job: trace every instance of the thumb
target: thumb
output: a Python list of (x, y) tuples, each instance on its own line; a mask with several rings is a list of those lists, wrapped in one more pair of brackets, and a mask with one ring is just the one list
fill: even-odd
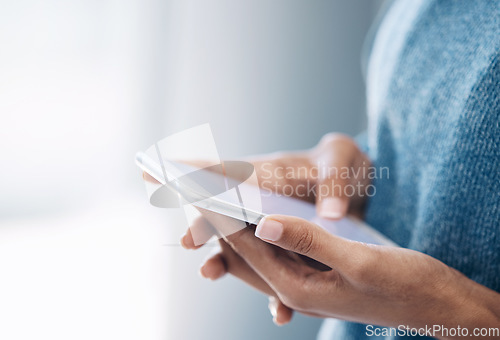
[(350, 197), (347, 191), (347, 187), (350, 183), (351, 174), (350, 169), (356, 149), (350, 138), (335, 134), (332, 136), (327, 136), (323, 138), (315, 155), (318, 173), (316, 193), (316, 203), (318, 215), (324, 218), (331, 219), (339, 219), (345, 216), (349, 207)]
[(349, 254), (353, 249), (354, 243), (345, 239), (333, 235), (319, 226), (306, 220), (296, 217), (281, 215), (270, 215), (263, 218), (259, 223), (255, 232), (255, 236), (267, 242), (288, 250), (307, 256), (338, 270), (339, 265), (348, 264)]

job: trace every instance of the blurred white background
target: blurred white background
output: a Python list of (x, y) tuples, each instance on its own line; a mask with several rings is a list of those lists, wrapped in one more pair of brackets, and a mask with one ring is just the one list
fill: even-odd
[(0, 13), (0, 339), (265, 339), (276, 338), (301, 339), (314, 337), (321, 320), (297, 316), (290, 325), (280, 328), (273, 326), (267, 307), (267, 299), (229, 277), (213, 284), (200, 278), (196, 270), (210, 249), (188, 252), (167, 243), (182, 234), (185, 224), (183, 212), (169, 212), (149, 206), (139, 172), (133, 162), (134, 153), (171, 133), (209, 121), (223, 159), (258, 153), (313, 146), (325, 132), (338, 131), (355, 134), (364, 127), (364, 92), (360, 66), (360, 51), (366, 33), (380, 3), (366, 0), (318, 1), (287, 0), (238, 2), (229, 0), (193, 1), (132, 0), (2, 1)]

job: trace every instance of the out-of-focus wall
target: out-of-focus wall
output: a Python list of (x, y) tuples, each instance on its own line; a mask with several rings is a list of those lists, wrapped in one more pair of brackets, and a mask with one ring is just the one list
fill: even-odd
[(213, 247), (190, 253), (170, 244), (186, 228), (183, 212), (168, 212), (148, 206), (138, 170), (133, 163), (134, 153), (169, 134), (202, 123), (211, 123), (221, 157), (229, 158), (278, 150), (312, 147), (325, 132), (338, 131), (354, 134), (364, 129), (364, 93), (360, 67), (360, 47), (379, 2), (362, 0), (312, 1), (286, 0), (265, 1), (121, 0), (90, 0), (3, 1), (0, 13), (0, 306), (0, 338), (17, 339), (231, 339), (312, 338), (321, 321), (297, 315), (291, 325), (279, 328), (272, 324), (266, 298), (229, 277), (212, 284), (197, 275), (198, 265)]
[(0, 339), (18, 340), (39, 339), (166, 339), (166, 306), (163, 298), (169, 289), (167, 281), (163, 281), (166, 261), (159, 253), (165, 237), (164, 211), (153, 209), (148, 205), (139, 171), (133, 162), (134, 153), (153, 138), (161, 138), (164, 132), (157, 123), (164, 110), (151, 104), (151, 76), (158, 67), (155, 61), (157, 42), (163, 39), (158, 32), (166, 14), (164, 1), (154, 0), (34, 0), (0, 1), (0, 323)]
[(236, 2), (228, 0), (218, 0), (207, 2), (185, 1), (173, 2), (168, 21), (165, 75), (167, 89), (165, 98), (165, 125), (168, 130), (174, 131), (208, 121), (220, 139), (220, 151), (227, 156), (238, 156), (244, 153), (257, 153), (283, 149), (293, 149), (313, 146), (324, 133), (338, 131), (355, 134), (361, 131), (365, 125), (364, 87), (360, 69), (361, 44), (380, 2), (356, 1), (258, 1)]

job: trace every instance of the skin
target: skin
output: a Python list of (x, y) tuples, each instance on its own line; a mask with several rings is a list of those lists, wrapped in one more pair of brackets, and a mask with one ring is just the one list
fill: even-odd
[[(291, 216), (271, 215), (260, 221), (257, 231), (271, 221), (281, 223), (281, 233), (273, 240), (256, 237), (254, 228), (247, 228), (220, 239), (220, 251), (205, 261), (200, 270), (202, 276), (215, 281), (228, 273), (233, 275), (270, 297), (269, 308), (276, 324), (283, 325), (290, 321), (294, 311), (325, 318), (333, 318), (392, 327), (403, 325), (417, 328), (435, 325), (468, 328), (470, 335), (475, 327), (500, 327), (500, 294), (471, 280), (451, 267), (423, 253), (402, 248), (372, 245), (351, 241), (334, 236), (311, 222)], [(270, 163), (278, 169), (294, 166), (310, 166), (310, 178), (286, 179), (280, 175), (273, 181), (279, 185), (272, 187), (278, 191), (287, 184), (297, 187), (305, 181), (312, 180), (321, 185), (330, 185), (334, 179), (335, 183), (368, 185), (370, 181), (352, 176), (347, 179), (333, 178), (331, 173), (320, 174), (313, 173), (315, 164), (326, 164), (330, 167), (367, 167), (370, 163), (351, 138), (342, 135), (332, 134), (324, 137), (317, 147), (309, 151), (292, 154), (281, 154), (254, 161), (258, 178), (263, 175), (262, 166)], [(203, 230), (208, 236), (238, 222), (226, 217), (202, 210), (202, 217), (195, 221), (181, 240), (181, 244), (188, 249), (199, 249), (193, 242), (192, 230)], [(328, 191), (339, 198), (333, 213), (321, 209), (322, 203), (327, 197), (300, 197), (310, 201), (316, 201), (319, 215), (334, 219), (350, 214), (362, 216), (365, 198), (359, 196), (347, 197)], [(318, 269), (298, 253), (328, 266), (330, 270)]]

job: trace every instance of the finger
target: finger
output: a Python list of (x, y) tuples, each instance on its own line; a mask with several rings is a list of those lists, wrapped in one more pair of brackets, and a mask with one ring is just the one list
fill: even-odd
[(222, 277), (227, 273), (227, 269), (224, 258), (223, 254), (219, 252), (208, 259), (205, 262), (200, 269), (200, 274), (205, 278), (212, 280), (216, 280)]
[(196, 218), (188, 229), (185, 235), (181, 239), (180, 244), (186, 249), (198, 249), (208, 242), (212, 236), (217, 235), (215, 230), (206, 219), (201, 216)]
[(158, 181), (146, 172), (143, 172), (142, 175), (144, 180), (152, 183), (159, 184), (161, 184)]
[[(228, 217), (208, 211), (200, 209), (202, 213), (212, 225), (224, 235), (224, 239), (237, 255), (244, 260), (257, 276), (263, 280), (265, 284), (271, 288), (273, 292), (279, 292), (284, 287), (289, 286), (291, 281), (297, 278), (297, 273), (302, 272), (306, 269), (312, 271), (317, 271), (306, 266), (292, 257), (279, 254), (280, 247), (271, 247), (267, 242), (255, 237), (253, 228), (245, 228), (233, 233), (226, 232), (236, 229), (240, 222)], [(237, 276), (242, 274), (233, 274)]]
[(254, 288), (265, 294), (269, 296), (276, 296), (276, 293), (271, 288), (249, 265), (244, 259), (235, 252), (231, 246), (227, 244), (224, 240), (219, 240), (222, 252), (222, 260), (225, 266), (227, 272), (248, 284)]
[(316, 203), (318, 215), (324, 218), (333, 219), (339, 219), (345, 216), (348, 210), (350, 198), (355, 194), (350, 186), (352, 174), (352, 164), (354, 156), (357, 151), (356, 147), (352, 142), (350, 138), (339, 134), (332, 134), (324, 137), (320, 143), (318, 148), (314, 155), (318, 169), (318, 174), (316, 192)]
[(223, 240), (219, 240), (221, 251), (208, 259), (202, 266), (200, 269), (200, 274), (204, 277), (214, 280), (224, 276), (224, 274), (229, 273), (261, 292), (269, 296), (276, 296), (276, 294), (264, 280), (250, 267), (246, 261), (242, 258)]
[(200, 274), (204, 277), (212, 280), (216, 280), (222, 277), (227, 273), (229, 273), (270, 297), (270, 301), (269, 308), (273, 316), (274, 322), (278, 325), (283, 325), (287, 323), (291, 320), (293, 314), (293, 310), (282, 303), (279, 299), (276, 294), (262, 278), (247, 264), (245, 260), (240, 257), (224, 240), (220, 240), (221, 252), (214, 255), (207, 260), (200, 269)]
[(225, 216), (216, 212), (211, 211), (195, 206), (196, 209), (201, 213), (201, 217), (206, 219), (206, 220), (212, 228), (214, 234), (215, 234), (219, 237), (225, 238), (227, 236), (238, 232), (245, 229), (250, 225), (248, 223), (231, 217)]
[[(204, 277), (212, 280), (216, 280), (222, 277), (227, 273), (229, 273), (250, 285), (254, 288), (269, 296), (276, 296), (276, 294), (270, 287), (234, 249), (224, 240), (220, 238), (219, 243), (221, 248), (220, 252), (208, 258), (200, 268), (200, 274)], [(211, 236), (216, 232), (206, 218), (200, 215), (193, 223), (181, 240), (181, 244), (188, 249), (198, 249), (202, 245), (196, 246), (192, 238), (191, 230), (206, 228), (212, 230)], [(229, 225), (233, 222), (237, 224), (238, 229), (240, 226), (240, 222), (230, 218), (201, 209), (199, 210), (206, 216), (212, 219), (216, 218), (216, 223), (219, 224)], [(253, 236), (253, 231), (248, 229), (248, 234), (253, 240), (261, 243), (261, 245), (266, 246), (263, 242)], [(223, 228), (223, 230), (234, 229), (231, 226)]]
[(272, 316), (273, 316), (273, 321), (276, 325), (280, 326), (286, 324), (290, 322), (293, 315), (293, 310), (282, 303), (277, 297), (271, 296), (269, 298), (269, 302), (268, 307)]
[(195, 243), (192, 236), (191, 230), (189, 227), (188, 229), (184, 235), (181, 238), (180, 242), (182, 247), (186, 249), (194, 249), (192, 250), (198, 249), (203, 246), (203, 244), (197, 245)]
[(287, 196), (293, 197), (313, 202), (314, 198), (311, 193), (307, 184), (307, 181), (313, 182), (316, 177), (316, 168), (311, 166), (309, 154), (305, 152), (295, 152), (293, 153), (278, 153), (263, 157), (259, 160), (253, 162), (258, 180), (258, 184), (261, 188)]
[(333, 235), (319, 226), (303, 219), (295, 217), (280, 215), (270, 215), (262, 219), (256, 228), (255, 235), (265, 241), (283, 248), (312, 258), (335, 269), (340, 272), (358, 260), (353, 254), (360, 254), (355, 252), (359, 246), (358, 242), (353, 242)]

